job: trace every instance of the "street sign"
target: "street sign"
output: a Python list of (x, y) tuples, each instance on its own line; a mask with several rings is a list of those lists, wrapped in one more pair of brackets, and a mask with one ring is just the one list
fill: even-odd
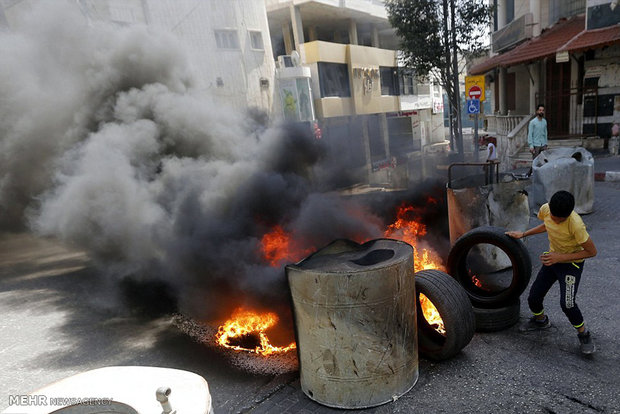
[(476, 99), (469, 99), (471, 100), (467, 100), (466, 104), (467, 108), (467, 113), (470, 114), (479, 114), (480, 112), (480, 100)]
[(466, 98), (471, 99), (477, 99), (481, 101), (485, 101), (485, 75), (479, 76), (465, 76), (465, 88)]
[(468, 92), (469, 98), (473, 100), (473, 99), (480, 100), (481, 94), (482, 96), (482, 92), (481, 88), (476, 85), (475, 85), (471, 87)]

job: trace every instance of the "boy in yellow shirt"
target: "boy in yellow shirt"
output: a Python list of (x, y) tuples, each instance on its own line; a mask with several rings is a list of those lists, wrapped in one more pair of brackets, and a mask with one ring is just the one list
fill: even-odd
[(527, 331), (546, 329), (551, 326), (549, 319), (544, 313), (543, 300), (553, 284), (558, 281), (561, 291), (561, 308), (573, 326), (577, 329), (581, 352), (588, 355), (595, 351), (595, 346), (590, 333), (586, 328), (582, 314), (576, 302), (576, 297), (582, 273), (586, 258), (593, 257), (597, 254), (596, 248), (586, 229), (585, 225), (579, 215), (573, 211), (575, 202), (572, 194), (566, 191), (558, 191), (553, 195), (548, 203), (541, 206), (537, 217), (544, 223), (524, 232), (509, 231), (505, 233), (516, 239), (539, 233), (547, 232), (549, 241), (549, 251), (542, 254), (540, 258), (543, 265), (531, 287), (528, 299), (529, 306), (534, 315), (530, 319), (520, 330)]

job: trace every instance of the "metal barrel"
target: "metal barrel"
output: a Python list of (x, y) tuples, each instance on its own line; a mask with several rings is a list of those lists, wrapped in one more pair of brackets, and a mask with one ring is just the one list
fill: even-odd
[(301, 388), (308, 397), (324, 405), (337, 408), (356, 409), (377, 406), (394, 400), (411, 389), (418, 379), (418, 356), (413, 248), (407, 243), (389, 239), (377, 239), (361, 245), (348, 240), (337, 240), (297, 264), (286, 266), (286, 272), (292, 297), (299, 358)]
[[(498, 182), (491, 185), (474, 185), (466, 180), (455, 181), (446, 186), (447, 196), (450, 241), (452, 246), (458, 238), (472, 229), (483, 226), (492, 226), (503, 227), (508, 230), (525, 231), (529, 226), (529, 201), (526, 189), (528, 181), (515, 180), (510, 174), (502, 174)], [(476, 255), (479, 263), (489, 272), (511, 267), (511, 260), (497, 248), (487, 244), (475, 246), (471, 253)]]
[(574, 211), (580, 214), (588, 214), (594, 212), (594, 159), (591, 153), (582, 147), (559, 147), (545, 150), (534, 159), (532, 166), (533, 171), (531, 193), (534, 203), (537, 208), (541, 205), (548, 202), (553, 194), (558, 191), (563, 190), (571, 192), (575, 199)]

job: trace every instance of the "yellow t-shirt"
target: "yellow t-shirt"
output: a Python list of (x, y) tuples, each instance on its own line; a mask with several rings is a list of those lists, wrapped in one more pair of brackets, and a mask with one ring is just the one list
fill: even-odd
[[(574, 210), (565, 221), (558, 224), (552, 220), (549, 205), (547, 204), (542, 205), (538, 213), (538, 218), (544, 222), (548, 236), (550, 248), (550, 252), (565, 253), (572, 253), (584, 250), (581, 244), (585, 243), (590, 237), (580, 216)], [(574, 262), (583, 262), (584, 259), (579, 259)]]

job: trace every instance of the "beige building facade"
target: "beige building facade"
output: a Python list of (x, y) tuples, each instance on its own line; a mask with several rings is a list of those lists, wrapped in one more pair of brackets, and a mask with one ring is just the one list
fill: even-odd
[(443, 125), (443, 106), (440, 89), (433, 85), (420, 85), (412, 75), (398, 65), (398, 39), (389, 24), (383, 2), (375, 0), (341, 1), (333, 0), (266, 0), (267, 11), (274, 54), (299, 55), (299, 64), (310, 69), (313, 108), (322, 136), (335, 151), (342, 154), (342, 160), (353, 172), (350, 184), (361, 182), (376, 186), (404, 187), (423, 176), (424, 150), (432, 147), (447, 150)]

